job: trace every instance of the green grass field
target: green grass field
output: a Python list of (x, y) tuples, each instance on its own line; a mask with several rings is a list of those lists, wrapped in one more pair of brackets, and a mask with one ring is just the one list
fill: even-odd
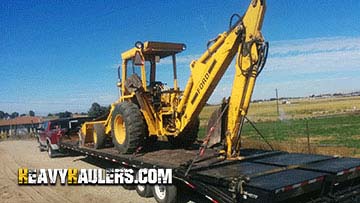
[[(259, 122), (256, 125), (259, 130), (265, 136), (267, 140), (274, 141), (290, 141), (305, 140), (308, 134), (311, 139), (316, 141), (316, 143), (326, 145), (340, 145), (348, 147), (353, 147), (360, 148), (360, 114), (345, 114), (343, 115), (338, 115), (306, 119), (291, 119), (291, 120)], [(261, 139), (251, 125), (245, 124), (243, 130), (244, 138)]]
[[(251, 120), (256, 123), (257, 128), (260, 130), (266, 139), (273, 143), (306, 143), (308, 134), (312, 145), (323, 147), (335, 147), (340, 146), (344, 147), (360, 149), (360, 97), (341, 97), (337, 98), (296, 99), (290, 100), (290, 104), (279, 104), (279, 115), (277, 114), (276, 101), (271, 101), (251, 104), (248, 115)], [(208, 119), (211, 114), (218, 106), (206, 106), (200, 115), (201, 124), (199, 137), (205, 136), (205, 129)], [(242, 138), (261, 142), (261, 138), (247, 122), (243, 127)]]

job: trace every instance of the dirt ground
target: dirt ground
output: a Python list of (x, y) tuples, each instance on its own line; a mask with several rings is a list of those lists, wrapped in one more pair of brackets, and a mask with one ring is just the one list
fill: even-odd
[(0, 141), (0, 196), (1, 202), (62, 202), (122, 202), (155, 202), (154, 198), (143, 198), (138, 196), (136, 192), (123, 189), (121, 186), (63, 186), (59, 185), (53, 186), (20, 186), (17, 184), (18, 180), (18, 168), (22, 167), (33, 168), (87, 168), (98, 168), (95, 166), (80, 160), (83, 157), (79, 156), (75, 157), (60, 157), (52, 159), (48, 158), (47, 152), (40, 152), (38, 148), (35, 140), (16, 140), (12, 141)]

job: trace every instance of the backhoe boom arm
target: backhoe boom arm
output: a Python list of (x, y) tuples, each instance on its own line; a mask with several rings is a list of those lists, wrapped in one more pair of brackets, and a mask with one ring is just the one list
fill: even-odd
[(265, 11), (265, 0), (253, 0), (242, 18), (232, 26), (229, 31), (221, 34), (214, 40), (212, 45), (208, 47), (208, 50), (197, 60), (192, 62), (190, 66), (191, 70), (191, 75), (188, 81), (182, 98), (177, 110), (177, 114), (179, 118), (177, 121), (177, 127), (182, 131), (190, 121), (199, 115), (220, 80), (237, 53), (235, 74), (229, 104), (229, 109), (226, 128), (226, 142), (227, 146), (226, 151), (228, 157), (239, 156), (240, 141), (239, 137), (244, 118), (247, 112), (255, 83), (256, 77), (264, 64), (264, 60), (266, 47), (261, 33), (261, 29)]

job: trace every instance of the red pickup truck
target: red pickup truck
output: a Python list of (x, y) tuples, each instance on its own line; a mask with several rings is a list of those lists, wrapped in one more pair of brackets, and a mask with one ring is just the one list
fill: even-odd
[(70, 139), (72, 135), (73, 136), (77, 136), (77, 133), (80, 128), (82, 123), (86, 121), (92, 120), (92, 118), (64, 118), (60, 119), (53, 120), (47, 121), (46, 120), (38, 130), (37, 141), (38, 139), (39, 147), (40, 151), (47, 151), (50, 158), (52, 158), (57, 155), (60, 149), (58, 144), (60, 140), (66, 138)]

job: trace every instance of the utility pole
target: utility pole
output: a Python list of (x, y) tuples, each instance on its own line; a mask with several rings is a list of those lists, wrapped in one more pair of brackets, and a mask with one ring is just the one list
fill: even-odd
[(277, 88), (275, 89), (276, 93), (276, 101), (277, 111), (277, 115), (280, 116), (279, 111), (279, 103), (278, 99), (279, 101), (278, 94), (278, 89)]
[(306, 124), (306, 128), (307, 140), (308, 153), (310, 154), (311, 153), (310, 138), (309, 128), (308, 119), (306, 119), (306, 123), (304, 124)]

